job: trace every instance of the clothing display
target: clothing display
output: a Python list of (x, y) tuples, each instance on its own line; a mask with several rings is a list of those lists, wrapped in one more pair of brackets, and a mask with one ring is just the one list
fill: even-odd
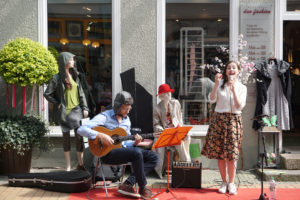
[[(74, 76), (74, 80), (77, 86), (78, 91), (78, 95), (79, 105), (75, 107), (71, 110), (68, 115), (66, 111), (67, 107), (67, 102), (65, 93), (66, 89), (65, 80), (66, 78), (65, 67), (71, 57), (74, 57), (74, 55), (68, 52), (63, 52), (60, 58), (59, 63), (59, 73), (53, 76), (46, 89), (44, 95), (47, 100), (55, 105), (58, 109), (57, 113), (54, 116), (58, 117), (58, 122), (61, 126), (62, 132), (66, 132), (75, 128), (79, 127), (80, 121), (83, 117), (82, 111), (85, 110), (89, 111), (87, 104), (85, 95), (78, 77), (78, 73), (75, 68), (73, 71)], [(71, 121), (67, 118), (72, 117)], [(73, 126), (74, 123), (77, 126)], [(76, 114), (75, 116), (74, 118), (74, 114)]]
[[(270, 116), (277, 115), (277, 123), (278, 129), (283, 130), (289, 130), (294, 127), (292, 118), (291, 99), (292, 91), (291, 78), (289, 66), (289, 63), (278, 59), (274, 59), (272, 64), (270, 64), (266, 61), (256, 64), (255, 67), (257, 70), (257, 99), (256, 103), (255, 116), (265, 114)], [(258, 130), (261, 126), (258, 121), (254, 121), (253, 126), (254, 130)]]
[(275, 67), (277, 67), (274, 65), (268, 65), (268, 69), (269, 69), (272, 80), (269, 87), (267, 91), (268, 96), (267, 97), (267, 101), (265, 105), (263, 107), (263, 114), (265, 114), (269, 116), (272, 116), (277, 115), (277, 127), (281, 130), (288, 130), (290, 129), (289, 120), (289, 111), (288, 102), (286, 98), (283, 94), (283, 90), (280, 81), (279, 77), (277, 75), (277, 71)]
[(86, 75), (84, 73), (80, 73), (79, 71), (78, 77), (80, 80), (80, 82), (82, 86), (82, 88), (84, 92), (86, 99), (89, 110), (89, 117), (92, 118), (95, 114), (96, 103), (95, 103), (90, 87), (86, 78)]
[(71, 143), (70, 138), (70, 130), (75, 129), (76, 145), (78, 165), (77, 169), (81, 170), (85, 170), (83, 163), (83, 138), (76, 133), (76, 129), (80, 126), (80, 120), (84, 118), (84, 112), (87, 116), (89, 110), (83, 88), (79, 78), (79, 73), (75, 67), (74, 54), (67, 52), (61, 52), (59, 55), (58, 66), (59, 64), (59, 73), (53, 76), (46, 89), (44, 93), (44, 97), (50, 102), (53, 103), (54, 107), (59, 109), (56, 113), (54, 108), (52, 111), (53, 115), (59, 119), (53, 121), (57, 121), (60, 126), (63, 133), (63, 140), (64, 154), (66, 162), (66, 171), (71, 171), (71, 162), (70, 147)]
[[(155, 107), (154, 111), (153, 120), (154, 132), (161, 132), (166, 128), (181, 126), (183, 125), (181, 106), (178, 100), (174, 99), (170, 99), (167, 104), (168, 110), (166, 110), (166, 108), (163, 101), (162, 101)], [(180, 161), (191, 161), (191, 159), (189, 153), (190, 136), (188, 135), (181, 143), (181, 145), (174, 146), (179, 156)], [(165, 148), (158, 148), (154, 150), (159, 154), (159, 162), (155, 169), (155, 170), (160, 177), (162, 176), (163, 168), (164, 168), (166, 164), (165, 155)], [(154, 142), (158, 139), (156, 138)]]

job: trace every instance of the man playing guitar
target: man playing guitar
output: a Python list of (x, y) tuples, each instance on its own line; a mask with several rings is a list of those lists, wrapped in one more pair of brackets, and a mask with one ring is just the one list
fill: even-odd
[[(158, 156), (155, 152), (136, 147), (136, 145), (142, 141), (142, 137), (137, 134), (134, 141), (122, 141), (122, 148), (117, 148), (112, 150), (100, 159), (105, 163), (110, 164), (123, 164), (131, 162), (134, 171), (119, 187), (118, 192), (124, 195), (147, 199), (153, 196), (151, 190), (146, 187), (147, 182), (146, 179), (146, 174), (156, 167), (158, 160)], [(78, 134), (79, 134), (92, 140), (100, 140), (99, 145), (103, 144), (109, 146), (114, 144), (114, 140), (108, 135), (92, 129), (98, 126), (103, 126), (108, 129), (112, 130), (118, 128), (123, 128), (127, 133), (127, 135), (131, 135), (130, 131), (131, 125), (129, 117), (127, 116), (133, 103), (133, 99), (129, 92), (123, 91), (116, 95), (114, 102), (113, 109), (105, 111), (97, 115), (92, 119), (78, 129)], [(138, 194), (134, 189), (134, 185), (137, 181), (139, 188)]]

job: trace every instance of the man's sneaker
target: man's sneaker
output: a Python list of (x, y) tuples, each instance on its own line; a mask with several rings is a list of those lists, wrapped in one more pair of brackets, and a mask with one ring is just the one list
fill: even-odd
[(133, 186), (129, 184), (124, 183), (120, 185), (118, 189), (118, 193), (129, 196), (139, 198), (141, 197), (141, 195), (137, 193), (136, 192), (133, 187)]
[(237, 194), (237, 190), (235, 184), (233, 183), (229, 183), (228, 186), (229, 194), (236, 195)]
[(226, 182), (222, 182), (222, 184), (218, 191), (218, 192), (223, 194), (226, 193), (227, 189), (227, 183)]
[(148, 199), (154, 196), (151, 190), (145, 187), (143, 188), (141, 188), (139, 189), (139, 193), (143, 199)]

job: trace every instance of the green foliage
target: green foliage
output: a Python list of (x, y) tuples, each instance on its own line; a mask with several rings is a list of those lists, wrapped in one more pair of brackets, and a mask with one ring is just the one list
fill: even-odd
[(42, 138), (49, 132), (48, 126), (45, 121), (43, 121), (40, 117), (36, 116), (28, 115), (11, 117), (2, 115), (0, 118), (0, 146), (5, 149), (9, 146), (17, 150), (18, 154), (22, 155), (24, 151), (30, 149), (31, 145), (36, 145), (40, 146)]
[(31, 86), (35, 84), (41, 85), (47, 82), (52, 78), (54, 74), (58, 73), (58, 67), (57, 62), (53, 55), (44, 47), (39, 43), (31, 40), (27, 38), (17, 38), (17, 39), (10, 41), (5, 45), (3, 47), (0, 52), (0, 76), (2, 76), (7, 83), (11, 84), (15, 84), (21, 86)]
[(58, 61), (59, 57), (59, 53), (54, 47), (50, 46), (48, 46), (48, 51), (50, 51), (53, 56), (54, 56), (57, 61)]

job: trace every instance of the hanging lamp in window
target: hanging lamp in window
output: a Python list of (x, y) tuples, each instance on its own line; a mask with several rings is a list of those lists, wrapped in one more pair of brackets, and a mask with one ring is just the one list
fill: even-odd
[(88, 39), (86, 39), (82, 41), (82, 44), (86, 46), (90, 45), (91, 43), (92, 42)]
[(91, 46), (95, 48), (99, 47), (100, 43), (99, 45), (99, 42), (95, 41), (93, 42), (92, 42)]
[(69, 43), (69, 40), (66, 38), (62, 38), (61, 37), (60, 42), (62, 45), (67, 45), (65, 44)]

